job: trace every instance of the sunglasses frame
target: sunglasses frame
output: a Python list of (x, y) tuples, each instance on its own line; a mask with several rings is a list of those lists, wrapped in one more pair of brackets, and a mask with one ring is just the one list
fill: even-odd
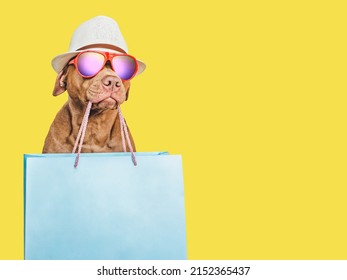
[[(138, 70), (138, 63), (135, 57), (132, 56), (128, 54), (111, 53), (107, 52), (97, 51), (91, 50), (89, 50), (81, 52), (68, 63), (68, 65), (74, 65), (76, 70), (77, 70), (78, 74), (84, 78), (91, 78), (97, 75), (104, 67), (109, 60), (110, 64), (113, 71), (118, 75), (116, 71), (114, 69), (112, 63), (112, 59), (115, 57), (120, 56), (124, 56), (132, 58), (135, 62), (135, 70), (133, 75), (128, 79), (122, 79), (123, 81), (127, 81), (132, 79), (136, 74)], [(97, 73), (93, 75), (88, 76), (81, 74), (77, 66), (77, 62), (79, 58), (82, 54), (89, 53), (87, 52), (93, 53), (97, 53), (103, 55), (104, 59), (104, 61), (103, 65)]]

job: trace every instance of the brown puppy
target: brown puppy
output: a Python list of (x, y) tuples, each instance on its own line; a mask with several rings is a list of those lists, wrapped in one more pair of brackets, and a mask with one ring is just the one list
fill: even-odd
[[(68, 100), (57, 114), (50, 128), (43, 147), (43, 153), (72, 153), (76, 138), (89, 100), (93, 103), (82, 148), (82, 152), (86, 153), (91, 152), (123, 152), (121, 137), (120, 124), (117, 106), (127, 100), (130, 85), (129, 81), (122, 81), (111, 68), (108, 62), (105, 66), (95, 77), (87, 79), (80, 76), (73, 65), (67, 66), (61, 71), (57, 77), (53, 93), (54, 96), (61, 95), (66, 89), (69, 95)], [(129, 130), (130, 139), (135, 152), (135, 145)], [(126, 150), (129, 151), (128, 145)]]

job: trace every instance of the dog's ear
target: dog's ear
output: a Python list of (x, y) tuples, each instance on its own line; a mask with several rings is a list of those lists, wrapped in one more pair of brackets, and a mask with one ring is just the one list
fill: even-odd
[(127, 101), (129, 96), (130, 86), (127, 90), (126, 95), (126, 99), (125, 100)]
[(64, 67), (64, 68), (58, 75), (56, 79), (53, 91), (53, 96), (56, 96), (61, 94), (66, 91), (67, 85), (66, 81), (67, 71), (67, 67)]
[(125, 86), (126, 94), (126, 99), (125, 100), (127, 101), (129, 96), (130, 86), (130, 81), (125, 81), (124, 83), (123, 81), (124, 88)]

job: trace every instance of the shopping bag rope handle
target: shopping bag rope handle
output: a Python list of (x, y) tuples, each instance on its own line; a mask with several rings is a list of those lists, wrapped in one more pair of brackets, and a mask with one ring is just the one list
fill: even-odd
[[(74, 167), (76, 168), (78, 166), (80, 155), (87, 126), (91, 108), (93, 102), (89, 101), (79, 130), (74, 146), (72, 153), (75, 154), (77, 149), (77, 154), (75, 160)], [(126, 152), (126, 140), (131, 153), (131, 155), (134, 166), (138, 165), (136, 159), (130, 139), (126, 123), (122, 114), (122, 112), (119, 103), (117, 106), (119, 116), (121, 133), (122, 144), (124, 152)]]

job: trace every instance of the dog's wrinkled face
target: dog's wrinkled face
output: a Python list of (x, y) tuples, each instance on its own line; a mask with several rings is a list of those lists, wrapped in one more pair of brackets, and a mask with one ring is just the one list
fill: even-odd
[(66, 68), (58, 75), (55, 86), (53, 91), (53, 95), (58, 95), (67, 90), (70, 97), (72, 99), (77, 103), (86, 104), (90, 101), (93, 103), (92, 110), (96, 110), (115, 109), (118, 104), (122, 104), (127, 98), (130, 85), (130, 81), (122, 81), (112, 69), (108, 62), (103, 69), (95, 76), (91, 78), (84, 78), (80, 76), (74, 66), (71, 65)]

